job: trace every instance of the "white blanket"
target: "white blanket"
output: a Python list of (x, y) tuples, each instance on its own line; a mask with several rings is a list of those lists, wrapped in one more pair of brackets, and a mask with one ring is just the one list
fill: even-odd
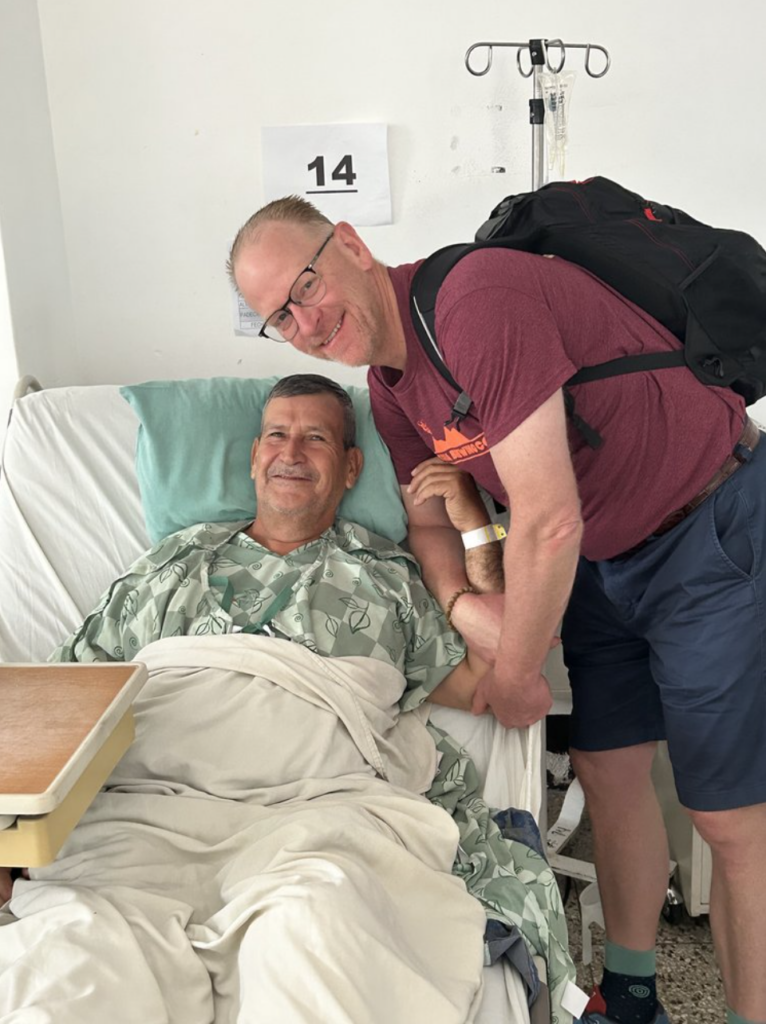
[(367, 659), (326, 659), (285, 641), (238, 636), (166, 639), (141, 651), (151, 677), (136, 703), (137, 739), (52, 866), (34, 871), (32, 881), (16, 883), (9, 914), (0, 915), (0, 1019), (15, 1024), (299, 1024), (404, 1024), (427, 1021), (461, 1024), (474, 1019), (481, 986), (485, 912), (450, 873), (459, 834), (449, 816), (418, 795), (429, 786), (435, 765), (434, 745), (416, 714), (400, 716), (396, 704), (404, 681), (395, 670)]

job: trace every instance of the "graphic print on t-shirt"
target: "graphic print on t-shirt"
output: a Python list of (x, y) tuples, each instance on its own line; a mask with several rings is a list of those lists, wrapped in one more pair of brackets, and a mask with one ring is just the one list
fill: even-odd
[(417, 424), (421, 431), (430, 436), (435, 455), (444, 462), (450, 464), (456, 464), (464, 462), (488, 453), (489, 446), (483, 431), (471, 438), (467, 437), (456, 427), (444, 425), (444, 439), (436, 438), (428, 424), (421, 419)]

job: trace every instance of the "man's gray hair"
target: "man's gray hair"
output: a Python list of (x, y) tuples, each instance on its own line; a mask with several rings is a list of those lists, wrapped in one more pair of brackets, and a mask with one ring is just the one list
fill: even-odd
[(332, 226), (332, 222), (310, 202), (295, 195), (272, 201), (255, 212), (239, 230), (232, 245), (226, 266), (227, 272), (232, 284), (236, 285), (234, 278), (234, 269), (237, 257), (243, 247), (256, 241), (260, 230), (266, 223), (287, 222), (309, 226)]
[(332, 395), (342, 407), (344, 432), (343, 437), (344, 448), (348, 450), (356, 445), (356, 421), (353, 403), (349, 394), (341, 385), (322, 375), (305, 373), (290, 375), (279, 380), (268, 394), (264, 407), (274, 398), (291, 398), (300, 396), (326, 393)]

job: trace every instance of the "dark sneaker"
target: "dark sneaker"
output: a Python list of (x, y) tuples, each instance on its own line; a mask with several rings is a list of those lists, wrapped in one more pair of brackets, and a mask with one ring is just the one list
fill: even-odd
[[(576, 1019), (572, 1024), (616, 1024), (613, 1020), (606, 1016), (606, 1004), (597, 985), (596, 986), (581, 1018)], [(658, 1003), (655, 1015), (651, 1020), (651, 1024), (669, 1024), (669, 1019), (662, 1005)]]

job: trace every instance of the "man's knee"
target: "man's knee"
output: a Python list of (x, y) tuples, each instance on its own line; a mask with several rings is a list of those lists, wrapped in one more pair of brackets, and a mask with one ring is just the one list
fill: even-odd
[(761, 858), (763, 853), (763, 845), (766, 841), (766, 803), (728, 810), (708, 811), (687, 810), (698, 832), (711, 848), (718, 859), (724, 859), (733, 864), (738, 862), (749, 863), (753, 857)]

